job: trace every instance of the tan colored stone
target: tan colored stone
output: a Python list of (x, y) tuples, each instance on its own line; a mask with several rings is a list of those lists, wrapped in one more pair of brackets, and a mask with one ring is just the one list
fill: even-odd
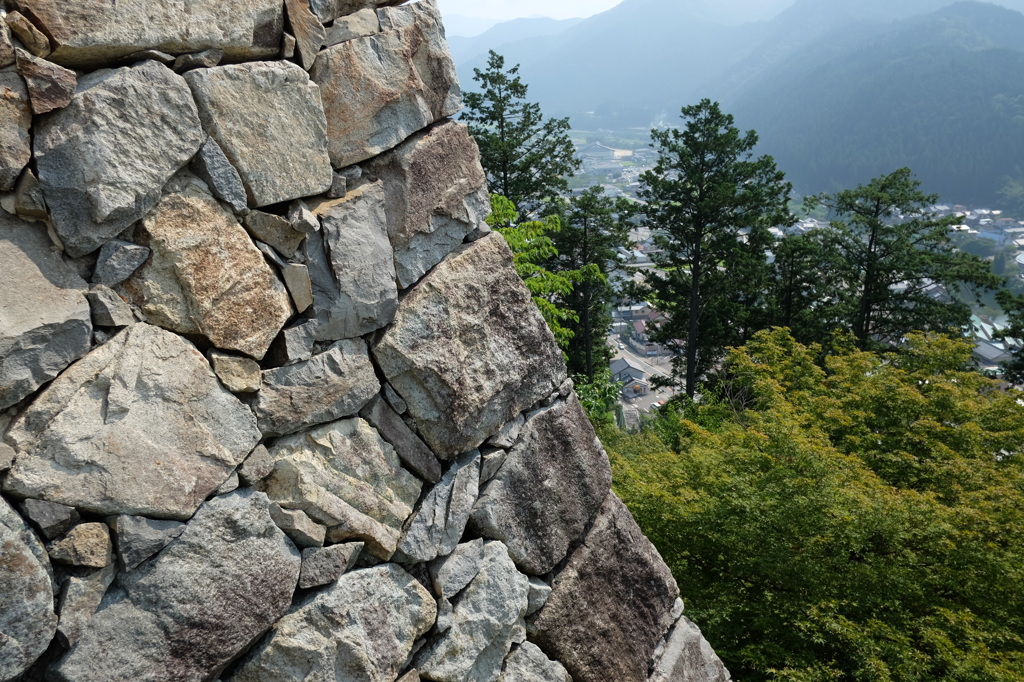
[(17, 73), (6, 72), (0, 74), (0, 191), (9, 191), (14, 188), (16, 181), (32, 156), (30, 131), (32, 118), (29, 95), (23, 80)]
[(285, 5), (290, 25), (296, 40), (297, 51), (301, 65), (308, 70), (315, 60), (320, 49), (324, 43), (325, 35), (325, 30), (319, 19), (310, 9), (308, 0), (285, 0)]
[(17, 11), (12, 11), (5, 17), (5, 21), (12, 31), (31, 53), (39, 57), (47, 57), (51, 52), (50, 41), (28, 18)]
[(149, 260), (122, 284), (122, 288), (152, 323), (183, 334), (202, 334), (217, 348), (240, 351), (258, 359), (262, 358), (277, 334), (293, 313), (287, 291), (233, 215), (201, 188), (191, 184), (179, 191), (166, 195), (136, 231), (136, 241), (152, 250)]
[(155, 2), (151, 0), (74, 0), (11, 0), (8, 5), (31, 15), (53, 39), (54, 51), (50, 59), (62, 65), (79, 68), (109, 64), (145, 50), (156, 50), (176, 55), (193, 53), (209, 49), (221, 49), (231, 61), (269, 58), (275, 56), (280, 44), (283, 27), (283, 7), (280, 0), (176, 0), (172, 2)]
[(231, 391), (235, 393), (252, 393), (260, 390), (261, 380), (261, 370), (259, 364), (249, 358), (212, 351), (210, 355), (211, 364), (220, 381)]
[(41, 58), (36, 57), (24, 50), (16, 49), (17, 68), (26, 83), (33, 112), (37, 115), (47, 113), (53, 110), (67, 106), (70, 102), (77, 85), (77, 78), (74, 72)]
[(112, 555), (112, 547), (107, 526), (102, 523), (85, 523), (74, 527), (64, 538), (55, 542), (47, 548), (51, 559), (59, 563), (94, 568), (102, 568), (111, 563)]
[(330, 158), (334, 166), (340, 168), (365, 160), (394, 147), (415, 132), (442, 118), (455, 114), (462, 106), (457, 77), (445, 39), (438, 9), (432, 0), (388, 10), (389, 29), (380, 33), (343, 42), (322, 52), (311, 70), (311, 78), (320, 85), (327, 120)]

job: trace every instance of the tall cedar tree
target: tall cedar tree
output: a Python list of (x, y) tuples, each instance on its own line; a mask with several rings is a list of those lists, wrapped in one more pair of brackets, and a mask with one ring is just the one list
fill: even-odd
[[(821, 279), (812, 308), (818, 312), (817, 320), (833, 320), (835, 326), (852, 332), (860, 349), (897, 345), (911, 331), (941, 330), (958, 332), (970, 323), (970, 308), (958, 299), (962, 289), (998, 289), (1003, 281), (991, 271), (990, 265), (979, 257), (957, 250), (949, 240), (949, 228), (958, 222), (957, 216), (939, 217), (928, 208), (937, 202), (938, 196), (924, 194), (909, 168), (903, 168), (854, 189), (819, 198), (836, 216), (817, 238), (821, 245), (818, 268)], [(950, 295), (945, 297), (932, 286), (937, 283), (943, 285)]]
[(698, 380), (720, 359), (726, 347), (739, 345), (755, 330), (768, 276), (766, 251), (771, 242), (770, 227), (794, 221), (787, 208), (791, 187), (770, 156), (752, 157), (758, 139), (754, 130), (743, 134), (733, 125), (733, 117), (721, 111), (719, 104), (706, 99), (697, 105), (682, 108), (683, 128), (651, 131), (660, 158), (654, 169), (641, 175), (640, 198), (646, 202), (646, 223), (652, 229), (661, 252), (653, 255), (658, 268), (645, 277), (649, 295), (668, 318), (654, 333), (654, 338), (686, 354), (672, 361), (674, 379), (678, 382), (682, 374), (687, 396), (694, 397)]
[(622, 262), (619, 249), (628, 242), (628, 229), (619, 218), (629, 212), (622, 200), (616, 201), (604, 196), (602, 187), (593, 187), (569, 199), (552, 202), (550, 210), (560, 217), (561, 229), (550, 236), (558, 253), (548, 266), (555, 272), (572, 272), (576, 283), (572, 291), (561, 297), (562, 304), (575, 314), (576, 319), (566, 325), (574, 332), (566, 350), (570, 374), (585, 376), (590, 383), (594, 381), (597, 366), (606, 366), (610, 357), (604, 334), (611, 324), (610, 307), (616, 295), (615, 288), (609, 280), (610, 272)]
[(481, 161), (492, 192), (506, 197), (514, 203), (518, 212), (525, 216), (534, 213), (545, 199), (568, 191), (566, 177), (571, 176), (580, 166), (568, 133), (570, 127), (568, 118), (544, 118), (538, 104), (525, 101), (528, 86), (520, 81), (518, 64), (505, 70), (505, 58), (490, 50), (487, 70), (474, 69), (474, 81), (480, 84), (482, 91), (465, 93), (465, 109), (460, 117), (480, 147)]

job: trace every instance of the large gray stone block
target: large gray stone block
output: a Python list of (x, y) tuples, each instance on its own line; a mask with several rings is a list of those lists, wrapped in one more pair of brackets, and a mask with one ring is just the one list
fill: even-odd
[(648, 682), (675, 682), (681, 680), (688, 682), (729, 682), (731, 676), (698, 627), (685, 617), (680, 617), (669, 633), (662, 652), (655, 662)]
[(573, 551), (566, 564), (552, 580), (552, 593), (532, 624), (532, 640), (563, 664), (576, 682), (646, 682), (649, 663), (658, 644), (673, 621), (672, 610), (679, 593), (670, 571), (653, 546), (644, 536), (629, 512), (612, 492), (608, 497), (582, 545)]
[(76, 257), (93, 251), (144, 216), (158, 202), (164, 184), (200, 150), (204, 137), (193, 98), (183, 78), (156, 61), (143, 61), (131, 67), (96, 72), (81, 79), (77, 90), (68, 106), (40, 119), (35, 131), (34, 146), (39, 178), (56, 230), (70, 255)]
[(17, 450), (17, 458), (5, 481), (5, 491), (64, 504), (100, 514), (126, 514), (187, 520), (206, 497), (222, 484), (260, 438), (253, 413), (220, 385), (205, 359), (190, 343), (171, 333), (142, 323), (129, 327), (64, 372), (14, 421), (5, 438)]
[(338, 582), (280, 620), (264, 641), (248, 656), (228, 682), (292, 682), (298, 680), (356, 680), (368, 682), (392, 682), (403, 668), (416, 640), (430, 629), (435, 620), (436, 606), (429, 592), (397, 565), (388, 564), (378, 567), (355, 571), (342, 576)]
[(477, 146), (464, 125), (449, 120), (417, 134), (392, 151), (382, 155), (368, 164), (371, 171), (383, 181), (387, 200), (386, 207), (388, 232), (395, 254), (395, 265), (400, 287), (404, 289), (412, 285), (464, 241), (465, 237), (475, 230), (490, 213), (489, 196)]
[(270, 518), (268, 498), (262, 493), (245, 491), (211, 499), (202, 506), (178, 538), (151, 561), (118, 578), (122, 589), (110, 592), (76, 646), (55, 668), (56, 679), (66, 682), (108, 682), (112, 680), (173, 680), (199, 682), (215, 678), (228, 663), (243, 652), (289, 609), (300, 569), (300, 554)]
[[(343, 42), (321, 52), (311, 70), (311, 78), (320, 85), (327, 119), (330, 157), (334, 167), (340, 168), (368, 159), (399, 144), (412, 134), (438, 120), (456, 113), (462, 107), (461, 94), (436, 4), (430, 0), (383, 11), (397, 16), (387, 19), (387, 28), (383, 32)], [(382, 12), (382, 27), (386, 21)]]
[(412, 513), (423, 484), (403, 468), (393, 450), (370, 425), (359, 418), (339, 421), (279, 439), (270, 450), (275, 460), (273, 471), (258, 485), (281, 507), (302, 510), (312, 519), (328, 527), (328, 540), (332, 542), (358, 540), (366, 543), (366, 551), (383, 560), (388, 560), (395, 551), (404, 524)]
[(394, 254), (388, 238), (384, 207), (385, 195), (381, 183), (364, 184), (341, 198), (311, 205), (311, 211), (321, 220), (322, 230), (309, 236), (305, 248), (305, 258), (312, 281), (318, 340), (333, 340), (361, 336), (386, 326), (393, 320), (398, 304)]
[(529, 642), (525, 642), (509, 654), (505, 661), (503, 671), (496, 682), (573, 682), (565, 668), (559, 663), (551, 660), (535, 645)]
[(449, 555), (455, 549), (463, 535), (479, 490), (480, 451), (472, 451), (459, 457), (442, 478), (423, 499), (417, 512), (410, 520), (399, 544), (396, 558), (405, 562), (414, 563), (431, 561), (439, 556)]
[(580, 538), (610, 491), (611, 473), (607, 457), (579, 401), (573, 394), (567, 402), (559, 402), (530, 415), (515, 446), (509, 451), (502, 466), (484, 488), (473, 512), (472, 525), (481, 536), (504, 541), (519, 569), (534, 575), (543, 575), (552, 570)]
[(383, 335), (372, 352), (391, 385), (403, 396), (424, 440), (439, 457), (447, 458), (476, 448), (504, 424), (556, 390), (567, 375), (562, 355), (529, 293), (513, 268), (511, 254), (501, 235), (494, 234), (460, 248), (443, 261), (403, 297), (394, 323)]
[(57, 620), (54, 609), (50, 564), (45, 550), (34, 534), (10, 506), (0, 497), (0, 604), (0, 679), (12, 680), (29, 668), (46, 649), (56, 630)]
[(283, 4), (278, 0), (181, 0), (174, 2), (153, 2), (149, 0), (80, 0), (70, 3), (65, 0), (13, 0), (7, 4), (33, 17), (52, 39), (54, 51), (48, 58), (64, 66), (89, 67), (111, 63), (144, 50), (157, 50), (172, 54), (188, 54), (210, 49), (221, 49), (230, 60), (257, 59), (274, 57), (280, 48), (283, 25)]
[(215, 139), (242, 179), (251, 206), (257, 207), (323, 193), (331, 187), (333, 176), (327, 153), (327, 127), (319, 89), (300, 66), (289, 62), (253, 62), (189, 71), (185, 77), (193, 91), (205, 129)]
[(90, 307), (85, 295), (89, 287), (62, 259), (40, 226), (23, 222), (0, 211), (0, 290), (0, 411), (16, 404), (88, 351), (91, 345), (92, 328)]

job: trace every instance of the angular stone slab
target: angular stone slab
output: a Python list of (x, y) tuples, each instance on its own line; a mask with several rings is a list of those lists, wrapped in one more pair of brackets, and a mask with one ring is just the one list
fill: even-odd
[(246, 192), (240, 176), (230, 162), (214, 138), (208, 138), (190, 165), (191, 170), (206, 183), (217, 198), (229, 204), (236, 213), (246, 210), (248, 202)]
[(283, 28), (283, 6), (278, 0), (221, 0), (212, 3), (205, 0), (179, 0), (175, 2), (153, 2), (149, 0), (80, 0), (70, 3), (65, 0), (14, 0), (8, 4), (31, 16), (53, 39), (54, 50), (49, 58), (59, 64), (79, 68), (110, 64), (144, 50), (157, 50), (172, 54), (187, 54), (209, 49), (221, 49), (230, 60), (261, 59), (275, 56), (280, 45)]
[(73, 507), (35, 499), (27, 499), (19, 506), (23, 515), (40, 533), (45, 540), (54, 540), (64, 535), (80, 520), (80, 516)]
[(439, 457), (446, 458), (474, 449), (506, 423), (557, 389), (567, 374), (562, 355), (530, 295), (513, 268), (510, 252), (502, 236), (494, 234), (462, 247), (445, 259), (404, 296), (393, 323), (372, 351), (390, 383), (403, 396), (424, 440)]
[(62, 259), (40, 226), (24, 222), (0, 211), (0, 297), (0, 411), (10, 407), (30, 394), (90, 349), (92, 332), (91, 313), (86, 297), (87, 285)]
[(302, 550), (302, 563), (298, 585), (300, 589), (307, 589), (333, 583), (342, 575), (354, 566), (364, 545), (361, 541), (333, 545), (326, 547), (310, 547)]
[(414, 133), (436, 121), (457, 113), (462, 107), (461, 95), (453, 63), (445, 40), (439, 12), (434, 1), (426, 1), (384, 11), (381, 21), (388, 29), (380, 33), (343, 42), (320, 53), (310, 73), (313, 80), (321, 86), (330, 142), (330, 158), (335, 168), (341, 168), (370, 158), (397, 145)]
[(436, 614), (436, 606), (430, 594), (410, 575), (393, 563), (346, 574), (334, 585), (318, 595), (311, 601), (284, 617), (230, 678), (228, 682), (292, 682), (296, 680), (364, 680), (370, 682), (392, 682), (403, 668), (416, 640), (432, 627)]
[(47, 549), (52, 561), (69, 565), (92, 568), (102, 568), (110, 564), (112, 560), (112, 546), (107, 525), (98, 522), (84, 523), (74, 527), (65, 537), (51, 544)]
[(244, 651), (288, 610), (300, 570), (300, 554), (270, 519), (268, 499), (261, 492), (245, 491), (211, 499), (201, 507), (179, 538), (151, 561), (118, 578), (123, 589), (110, 593), (75, 647), (56, 667), (57, 679), (67, 682), (110, 680), (176, 680), (196, 682), (215, 678), (224, 666)]
[(400, 287), (404, 289), (413, 284), (464, 241), (465, 237), (475, 230), (490, 213), (490, 201), (477, 145), (464, 125), (448, 120), (412, 137), (394, 150), (375, 159), (368, 166), (383, 182), (387, 199), (386, 207), (388, 232), (395, 254), (395, 264)]
[(295, 35), (297, 52), (302, 67), (308, 70), (313, 64), (320, 49), (323, 45), (326, 35), (325, 29), (316, 15), (311, 11), (308, 0), (284, 0), (290, 26)]
[(533, 575), (544, 575), (553, 569), (580, 538), (607, 496), (611, 485), (611, 472), (607, 457), (578, 399), (573, 394), (568, 401), (558, 403), (532, 414), (523, 427), (521, 436), (494, 477), (484, 487), (472, 515), (472, 527), (482, 536), (503, 541), (520, 570)]
[(655, 663), (648, 682), (673, 682), (680, 680), (699, 682), (729, 682), (731, 677), (728, 671), (696, 625), (684, 617), (680, 617), (669, 634), (662, 654)]
[(96, 266), (92, 278), (92, 282), (110, 287), (116, 286), (133, 274), (149, 257), (150, 250), (146, 247), (129, 242), (115, 239), (104, 244), (100, 249)]
[(380, 182), (364, 185), (347, 193), (343, 198), (312, 205), (310, 210), (321, 220), (322, 230), (308, 237), (305, 253), (313, 288), (314, 308), (318, 322), (317, 340), (333, 340), (361, 336), (386, 326), (393, 320), (398, 303), (394, 255), (387, 235), (384, 188)]
[(64, 372), (12, 424), (5, 439), (19, 452), (5, 482), (5, 491), (64, 504), (99, 514), (125, 514), (187, 520), (205, 499), (225, 481), (260, 438), (252, 412), (220, 385), (204, 357), (187, 341), (162, 329), (141, 323), (129, 327)]
[(417, 670), (424, 679), (440, 682), (458, 682), (466, 680), (493, 682), (501, 672), (503, 660), (523, 628), (523, 618), (528, 602), (528, 578), (518, 572), (501, 543), (492, 542), (485, 545), (479, 572), (461, 595), (451, 616), (451, 627), (423, 649), (415, 659)]
[(122, 286), (129, 299), (142, 310), (149, 322), (179, 333), (205, 336), (217, 348), (240, 351), (260, 360), (293, 312), (288, 292), (234, 216), (202, 188), (190, 183), (181, 190), (166, 195), (136, 231), (135, 240), (152, 250), (150, 257)]
[(144, 517), (121, 515), (107, 521), (115, 535), (119, 567), (121, 571), (131, 571), (147, 559), (156, 554), (185, 530), (185, 524), (181, 522), (148, 519)]
[(39, 179), (57, 232), (70, 256), (77, 257), (89, 253), (130, 226), (155, 206), (168, 179), (191, 159), (205, 141), (195, 104), (184, 79), (156, 61), (145, 61), (130, 67), (98, 72), (82, 78), (69, 105), (40, 120), (36, 127), (34, 145)]
[(348, 419), (320, 426), (308, 431), (279, 439), (270, 451), (276, 462), (273, 471), (258, 486), (282, 507), (302, 510), (311, 518), (329, 528), (328, 541), (358, 540), (366, 542), (366, 551), (383, 560), (388, 560), (394, 552), (404, 523), (412, 513), (423, 483), (402, 468), (394, 450), (362, 419)]
[(411, 519), (399, 545), (396, 556), (399, 560), (414, 563), (431, 561), (439, 556), (449, 555), (456, 548), (464, 532), (478, 494), (480, 467), (480, 451), (472, 451), (459, 457), (446, 473), (439, 483), (435, 485), (425, 497), (416, 513)]
[(29, 668), (46, 649), (56, 630), (57, 620), (54, 610), (50, 565), (46, 552), (34, 534), (4, 499), (0, 498), (0, 602), (0, 666), (0, 679), (12, 680)]
[(59, 605), (58, 640), (66, 647), (70, 648), (80, 639), (81, 635), (88, 627), (106, 592), (116, 576), (116, 568), (112, 561), (107, 566), (84, 577), (72, 576), (67, 579), (63, 586)]
[(574, 682), (561, 664), (555, 661), (551, 661), (537, 646), (529, 642), (524, 642), (506, 657), (503, 670), (496, 682)]
[(483, 552), (484, 542), (482, 538), (477, 539), (458, 545), (452, 553), (431, 563), (428, 568), (434, 589), (444, 599), (449, 600), (468, 585), (478, 575), (484, 556)]
[(184, 75), (194, 94), (205, 129), (220, 146), (242, 179), (251, 206), (258, 207), (322, 193), (330, 188), (333, 178), (330, 161), (327, 155), (327, 126), (319, 90), (302, 68), (290, 62), (252, 62), (191, 71)]
[(552, 582), (552, 593), (534, 621), (531, 639), (562, 663), (576, 682), (646, 682), (649, 662), (660, 640), (673, 620), (671, 613), (679, 592), (671, 573), (653, 545), (645, 538), (629, 512), (613, 493), (609, 494), (583, 544), (573, 551), (566, 564)]
[(39, 115), (67, 106), (70, 102), (77, 85), (77, 78), (74, 72), (46, 60), (36, 57), (22, 49), (16, 49), (17, 69), (24, 79), (27, 87), (33, 113)]
[(303, 428), (356, 414), (379, 390), (380, 386), (369, 358), (365, 342), (360, 339), (338, 341), (326, 351), (304, 362), (262, 372), (262, 386), (254, 405), (261, 430), (266, 436), (293, 433)]
[(440, 464), (435, 455), (409, 427), (405, 422), (379, 394), (373, 398), (360, 412), (360, 416), (370, 422), (380, 433), (383, 438), (394, 447), (403, 464), (414, 473), (429, 483), (437, 483), (441, 478), (442, 473)]
[(13, 189), (19, 176), (29, 161), (32, 153), (30, 131), (32, 120), (32, 113), (28, 91), (22, 77), (15, 72), (0, 73), (0, 91), (3, 95), (0, 99), (0, 191), (9, 191)]

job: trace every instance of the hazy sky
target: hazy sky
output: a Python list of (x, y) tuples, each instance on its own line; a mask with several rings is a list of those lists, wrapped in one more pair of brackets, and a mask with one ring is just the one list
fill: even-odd
[(537, 15), (560, 19), (579, 17), (587, 17), (607, 10), (618, 4), (623, 0), (437, 0), (443, 15), (457, 15), (498, 20), (506, 20)]

